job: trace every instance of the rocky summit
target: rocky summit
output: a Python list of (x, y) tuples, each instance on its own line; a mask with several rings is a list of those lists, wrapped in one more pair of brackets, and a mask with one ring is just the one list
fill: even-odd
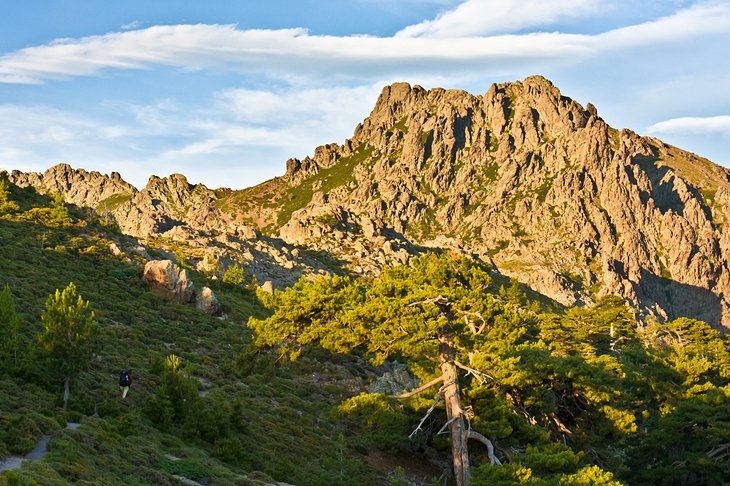
[(214, 189), (188, 183), (185, 176), (151, 177), (146, 187), (139, 191), (113, 173), (111, 177), (58, 164), (43, 174), (11, 173), (13, 183), (65, 194), (66, 200), (114, 218), (122, 231), (146, 244), (163, 248), (173, 242), (186, 245), (189, 261), (202, 269), (221, 272), (238, 261), (261, 283), (270, 281), (280, 289), (304, 275), (339, 272), (375, 275), (385, 264), (404, 263), (417, 254), (435, 249), (467, 254), (492, 263), (501, 273), (516, 278), (564, 305), (589, 305), (602, 295), (617, 294), (627, 299), (639, 312), (665, 319), (687, 316), (730, 328), (730, 226), (730, 171), (701, 157), (631, 131), (613, 129), (602, 120), (593, 104), (583, 105), (561, 94), (558, 88), (542, 77), (532, 76), (523, 81), (492, 85), (484, 95), (398, 83), (384, 88), (371, 114), (357, 128), (349, 141), (317, 147), (312, 157), (288, 160), (284, 176), (244, 190)]

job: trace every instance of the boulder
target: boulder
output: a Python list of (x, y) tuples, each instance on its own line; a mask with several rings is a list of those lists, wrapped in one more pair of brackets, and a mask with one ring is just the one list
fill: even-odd
[(208, 287), (204, 287), (196, 292), (195, 303), (198, 309), (209, 315), (215, 315), (221, 311), (221, 304), (212, 290)]
[(406, 391), (414, 389), (420, 385), (419, 380), (410, 374), (406, 365), (396, 364), (391, 371), (387, 371), (381, 376), (376, 379), (368, 388), (368, 392), (373, 393), (380, 393), (390, 395), (397, 395)]
[(274, 289), (272, 281), (268, 280), (261, 285), (262, 290), (263, 290), (268, 293), (273, 295), (274, 291)]
[(108, 247), (110, 251), (114, 256), (118, 256), (123, 254), (122, 250), (119, 247), (116, 243), (112, 242), (113, 243), (110, 243)]
[(193, 284), (187, 271), (174, 264), (171, 260), (151, 260), (145, 265), (143, 277), (148, 286), (153, 290), (164, 295), (171, 300), (180, 303), (188, 303), (192, 300), (194, 293)]

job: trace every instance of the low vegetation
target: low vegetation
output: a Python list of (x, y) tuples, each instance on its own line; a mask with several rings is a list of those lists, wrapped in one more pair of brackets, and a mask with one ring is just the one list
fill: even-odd
[[(110, 243), (126, 248), (125, 240), (87, 212), (5, 183), (0, 176), (0, 458), (29, 453), (43, 436), (51, 437), (43, 459), (25, 461), (19, 469), (0, 472), (0, 485), (180, 484), (180, 477), (203, 484), (264, 485), (278, 480), (299, 485), (342, 484), (450, 484), (449, 468), (472, 484), (586, 485), (591, 484), (722, 484), (730, 474), (730, 342), (705, 323), (684, 318), (664, 324), (638, 319), (620, 298), (604, 295), (593, 308), (561, 309), (470, 259), (427, 254), (372, 278), (320, 277), (273, 294), (257, 291), (237, 264), (218, 279), (191, 271), (194, 284), (211, 286), (223, 305), (224, 319), (207, 316), (190, 305), (175, 304), (149, 291), (141, 280), (141, 260), (132, 254), (111, 254)], [(429, 387), (400, 397), (364, 392), (383, 367), (402, 367)], [(122, 400), (117, 381), (121, 369), (130, 369), (135, 382)], [(328, 188), (347, 180), (345, 171), (320, 174)], [(80, 338), (68, 344), (58, 337), (71, 328)], [(462, 446), (460, 462), (455, 461), (454, 444)], [(427, 464), (418, 472), (413, 464)]]
[[(728, 339), (703, 322), (682, 318), (664, 325), (637, 320), (621, 298), (605, 296), (591, 309), (575, 308), (559, 313), (541, 310), (513, 285), (509, 290), (498, 289), (486, 268), (468, 259), (427, 255), (415, 260), (411, 266), (388, 269), (375, 279), (335, 277), (300, 283), (266, 301), (275, 314), (267, 318), (251, 320), (256, 345), (272, 347), (280, 354), (295, 358), (314, 345), (338, 353), (363, 352), (375, 365), (394, 357), (407, 363), (422, 382), (433, 385), (426, 398), (408, 396), (404, 401), (382, 396), (363, 395), (345, 405), (346, 411), (359, 408), (372, 418), (355, 435), (377, 437), (373, 444), (405, 448), (411, 444), (402, 438), (410, 424), (413, 437), (445, 454), (443, 440), (433, 433), (450, 423), (452, 444), (459, 440), (454, 423), (478, 441), (464, 441), (452, 452), (455, 470), (476, 462), (480, 464), (456, 483), (482, 484), (720, 484), (730, 473), (730, 354)], [(459, 370), (458, 382), (444, 378), (448, 369)], [(420, 424), (411, 418), (415, 410), (425, 415)], [(429, 404), (446, 403), (443, 411)]]

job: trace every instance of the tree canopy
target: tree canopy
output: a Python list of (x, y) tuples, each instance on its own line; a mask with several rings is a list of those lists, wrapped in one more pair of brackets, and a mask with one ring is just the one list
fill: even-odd
[(41, 317), (43, 328), (38, 338), (41, 348), (46, 352), (54, 367), (63, 378), (65, 386), (64, 397), (64, 409), (68, 400), (69, 386), (70, 379), (87, 364), (91, 356), (92, 350), (91, 342), (96, 333), (97, 327), (96, 319), (88, 301), (84, 301), (81, 296), (77, 294), (75, 285), (72, 281), (63, 291), (57, 289), (54, 294), (49, 296), (45, 305), (45, 310)]
[[(457, 371), (458, 413), (448, 410), (441, 423), (453, 422), (456, 414), (464, 420), (467, 436), (478, 430), (487, 440), (473, 448), (481, 465), (471, 477), (475, 484), (613, 484), (620, 480), (669, 485), (677, 478), (666, 473), (681, 462), (683, 483), (709, 481), (730, 473), (730, 436), (728, 432), (728, 339), (704, 323), (683, 318), (663, 325), (639, 320), (621, 298), (606, 295), (590, 308), (574, 308), (555, 313), (529, 300), (514, 282), (506, 289), (484, 264), (462, 257), (427, 255), (413, 259), (411, 265), (387, 268), (377, 278), (322, 277), (264, 298), (272, 313), (268, 319), (251, 319), (255, 345), (274, 348), (282, 355), (295, 359), (308, 347), (320, 347), (336, 353), (361, 352), (376, 365), (390, 359), (404, 360), (413, 374), (427, 384), (442, 384), (445, 343)], [(371, 413), (378, 402), (369, 400), (365, 408)], [(686, 430), (692, 430), (691, 441), (685, 437)], [(396, 407), (386, 399), (382, 406)], [(419, 398), (422, 408), (430, 403)], [(702, 419), (693, 425), (693, 415)], [(673, 447), (662, 451), (660, 444)]]

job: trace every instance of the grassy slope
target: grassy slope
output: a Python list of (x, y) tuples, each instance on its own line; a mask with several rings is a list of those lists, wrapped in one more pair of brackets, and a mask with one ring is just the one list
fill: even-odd
[(220, 194), (219, 206), (223, 211), (241, 213), (247, 223), (252, 224), (271, 233), (289, 221), (294, 212), (303, 208), (311, 202), (313, 194), (318, 191), (326, 194), (336, 188), (344, 185), (353, 180), (353, 172), (356, 167), (369, 159), (374, 152), (374, 148), (370, 146), (360, 145), (351, 156), (341, 158), (333, 166), (321, 169), (315, 174), (295, 186), (288, 185), (283, 179), (277, 178), (253, 187), (238, 191), (231, 191)]
[[(192, 274), (197, 286), (211, 285), (224, 305), (228, 319), (222, 320), (205, 316), (190, 305), (173, 304), (147, 290), (141, 282), (141, 263), (125, 263), (125, 257), (112, 257), (107, 248), (110, 236), (102, 227), (77, 219), (72, 225), (57, 229), (32, 221), (20, 221), (18, 214), (0, 219), (0, 287), (10, 284), (23, 325), (19, 368), (0, 370), (0, 457), (29, 451), (43, 433), (54, 435), (44, 460), (26, 462), (20, 470), (0, 474), (0, 484), (67, 484), (175, 484), (172, 473), (220, 484), (258, 484), (253, 478), (273, 478), (298, 484), (352, 483), (378, 484), (377, 475), (366, 465), (363, 453), (349, 450), (339, 434), (348, 430), (330, 414), (347, 393), (334, 377), (344, 367), (326, 357), (323, 366), (316, 361), (298, 363), (298, 367), (272, 367), (274, 357), (247, 353), (249, 337), (243, 322), (261, 310), (255, 294), (245, 289), (218, 285), (199, 274)], [(241, 402), (243, 430), (232, 435), (239, 445), (236, 458), (227, 462), (219, 444), (211, 444), (175, 428), (167, 434), (157, 430), (143, 412), (146, 398), (154, 395), (162, 359), (172, 353), (179, 355), (188, 372), (200, 381), (206, 402), (213, 407), (218, 396), (226, 402)], [(60, 410), (61, 384), (50, 377), (34, 345), (46, 297), (57, 288), (63, 288), (73, 280), (80, 294), (95, 307), (101, 331), (89, 369), (73, 380), (68, 412)], [(131, 368), (136, 379), (127, 401), (118, 399), (117, 376), (121, 368)], [(48, 205), (48, 199), (14, 188), (13, 198), (22, 202), (22, 210)], [(63, 430), (66, 421), (82, 421), (78, 430)], [(319, 384), (310, 380), (314, 370), (323, 376)]]

